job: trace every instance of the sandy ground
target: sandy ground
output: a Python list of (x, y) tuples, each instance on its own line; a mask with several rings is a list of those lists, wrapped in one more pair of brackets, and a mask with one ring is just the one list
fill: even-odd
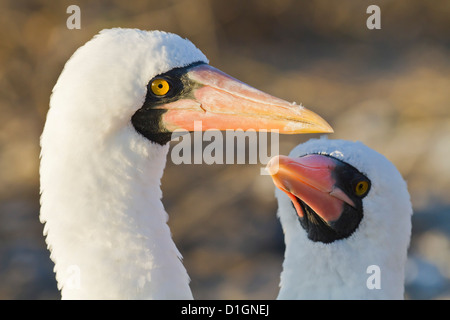
[[(369, 31), (365, 26), (365, 8), (371, 3), (343, 1), (338, 6), (329, 1), (281, 1), (272, 6), (255, 1), (241, 2), (197, 1), (170, 1), (162, 5), (155, 1), (133, 1), (126, 6), (118, 1), (81, 2), (82, 30), (67, 30), (66, 25), (68, 2), (28, 1), (26, 5), (4, 0), (0, 5), (0, 210), (0, 299), (55, 299), (59, 297), (39, 218), (39, 138), (45, 119), (51, 90), (65, 62), (76, 49), (103, 28), (119, 26), (172, 31), (189, 38), (209, 57), (211, 64), (255, 87), (290, 101), (301, 103), (326, 118), (336, 131), (329, 138), (359, 140), (387, 156), (399, 169), (408, 183), (414, 208), (413, 229), (406, 280), (406, 297), (410, 299), (446, 299), (450, 298), (450, 149), (450, 66), (448, 37), (450, 6), (446, 1), (431, 5), (423, 1), (411, 1), (406, 4), (380, 2), (383, 17), (381, 30)], [(259, 174), (261, 165), (175, 165), (169, 157), (162, 183), (163, 201), (170, 216), (169, 224), (192, 280), (194, 296), (200, 299), (272, 299), (276, 297), (284, 247), (283, 236), (277, 217), (273, 186), (270, 178)], [(286, 154), (296, 145), (318, 135), (280, 136), (280, 154)]]

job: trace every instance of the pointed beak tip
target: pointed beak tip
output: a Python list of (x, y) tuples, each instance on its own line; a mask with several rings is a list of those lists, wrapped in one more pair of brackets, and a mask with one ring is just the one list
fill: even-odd
[(305, 107), (302, 107), (301, 111), (297, 120), (300, 125), (299, 127), (295, 128), (296, 129), (294, 133), (334, 133), (334, 130), (328, 122), (321, 116), (315, 112), (310, 110)]
[(334, 133), (334, 129), (327, 123), (327, 125), (325, 129), (326, 131), (323, 133)]
[(317, 126), (321, 133), (334, 133), (334, 129), (331, 126), (327, 121), (320, 117), (320, 121), (317, 121)]
[(272, 176), (276, 175), (279, 169), (279, 162), (280, 156), (277, 155), (272, 158), (271, 159), (266, 166), (265, 169), (268, 173)]

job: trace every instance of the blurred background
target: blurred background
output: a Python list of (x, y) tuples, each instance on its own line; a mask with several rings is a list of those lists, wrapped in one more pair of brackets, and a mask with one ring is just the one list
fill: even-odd
[[(359, 140), (387, 156), (399, 169), (408, 183), (414, 208), (413, 229), (406, 279), (406, 298), (411, 299), (450, 299), (450, 285), (450, 2), (418, 0), (402, 1), (331, 0), (223, 1), (192, 0), (177, 1), (135, 0), (81, 1), (1, 0), (0, 8), (0, 299), (58, 299), (59, 295), (39, 220), (39, 139), (45, 120), (51, 91), (65, 63), (75, 50), (103, 28), (124, 27), (170, 31), (190, 39), (206, 54), (212, 65), (257, 88), (290, 101), (301, 103), (324, 117), (336, 131), (329, 137)], [(170, 216), (169, 224), (192, 280), (191, 287), (197, 299), (274, 299), (277, 294), (284, 249), (283, 236), (276, 214), (276, 203), (271, 178), (259, 174), (261, 165), (173, 165), (169, 159), (162, 183), (164, 205)], [(81, 8), (81, 30), (70, 30), (66, 28), (67, 6), (75, 4)], [(280, 154), (287, 154), (296, 145), (317, 135), (280, 136)], [(374, 3), (381, 8), (381, 30), (368, 30), (366, 8)]]

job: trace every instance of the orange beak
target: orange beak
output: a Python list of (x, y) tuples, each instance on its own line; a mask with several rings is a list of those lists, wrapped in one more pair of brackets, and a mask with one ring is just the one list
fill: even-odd
[(312, 154), (297, 158), (292, 158), (285, 156), (277, 156), (271, 159), (266, 168), (271, 175), (275, 185), (289, 196), (294, 205), (298, 215), (302, 218), (304, 214), (298, 199), (300, 199), (315, 211), (325, 222), (330, 223), (339, 219), (343, 210), (344, 202), (355, 208), (354, 202), (336, 185), (336, 181), (333, 176), (333, 172), (338, 165), (338, 161), (329, 157), (317, 154)]
[(301, 106), (293, 104), (265, 93), (235, 79), (215, 68), (204, 64), (191, 68), (186, 74), (196, 85), (191, 94), (185, 98), (158, 106), (158, 109), (168, 110), (162, 115), (163, 126), (169, 131), (182, 130), (195, 131), (194, 121), (202, 121), (202, 130), (215, 129), (219, 130), (238, 129), (246, 130), (251, 129), (258, 131), (263, 130), (276, 130), (280, 133), (288, 134), (305, 133), (330, 133), (334, 131), (328, 123), (315, 113)]

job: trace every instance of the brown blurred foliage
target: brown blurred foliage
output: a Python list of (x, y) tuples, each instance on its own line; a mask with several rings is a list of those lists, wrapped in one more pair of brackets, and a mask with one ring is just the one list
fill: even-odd
[[(329, 120), (336, 132), (330, 137), (360, 140), (384, 154), (396, 164), (408, 182), (415, 211), (407, 290), (408, 298), (448, 298), (450, 294), (450, 202), (448, 195), (450, 172), (450, 61), (449, 56), (450, 2), (418, 0), (402, 1), (332, 1), (320, 0), (236, 1), (203, 0), (161, 1), (152, 0), (54, 1), (35, 0), (25, 1), (2, 0), (0, 6), (0, 299), (52, 299), (58, 296), (39, 220), (39, 137), (44, 123), (51, 91), (64, 64), (74, 51), (102, 29), (116, 27), (166, 30), (188, 38), (208, 56), (212, 65), (258, 88), (286, 99), (302, 103)], [(275, 214), (276, 207), (271, 180), (259, 174), (259, 165), (174, 165), (169, 162), (163, 179), (164, 203), (171, 218), (169, 222), (192, 279), (192, 287), (196, 298), (221, 299), (272, 299), (276, 297), (283, 252), (282, 233)], [(381, 7), (381, 30), (368, 30), (366, 8), (373, 3)], [(81, 30), (68, 30), (66, 7), (76, 3), (81, 9)], [(280, 152), (286, 154), (295, 145), (313, 136), (290, 136), (281, 138)]]

